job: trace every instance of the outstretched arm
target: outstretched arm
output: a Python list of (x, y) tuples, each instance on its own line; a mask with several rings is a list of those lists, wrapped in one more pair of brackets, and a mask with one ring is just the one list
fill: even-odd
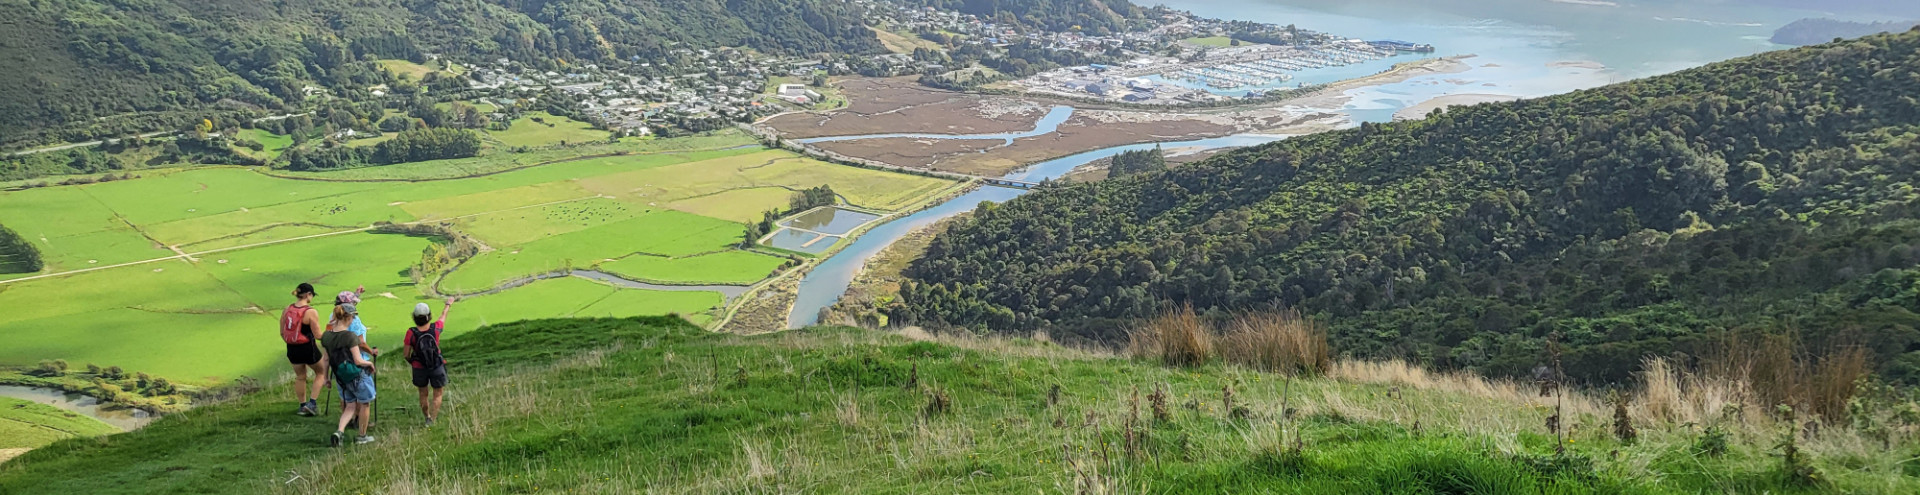
[(440, 321), (443, 323), (447, 321), (450, 317), (450, 313), (457, 299), (450, 298), (445, 301)]
[[(348, 354), (353, 361), (358, 365), (366, 367), (370, 367), (374, 364), (368, 360), (360, 353), (349, 350)], [(366, 348), (370, 348), (363, 337), (358, 339), (359, 340), (358, 347)]]

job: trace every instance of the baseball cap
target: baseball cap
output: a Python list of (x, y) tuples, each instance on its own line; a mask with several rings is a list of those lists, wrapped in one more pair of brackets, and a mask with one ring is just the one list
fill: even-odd
[(350, 315), (358, 315), (356, 304), (352, 303), (341, 303), (337, 305), (342, 308), (344, 312)]
[(431, 307), (426, 303), (417, 303), (413, 310), (413, 315), (418, 316), (431, 316)]
[(348, 303), (357, 304), (361, 302), (358, 294), (354, 291), (341, 291), (336, 297), (336, 303)]
[(295, 296), (301, 296), (315, 294), (316, 292), (314, 287), (312, 284), (303, 282), (298, 285), (295, 292)]

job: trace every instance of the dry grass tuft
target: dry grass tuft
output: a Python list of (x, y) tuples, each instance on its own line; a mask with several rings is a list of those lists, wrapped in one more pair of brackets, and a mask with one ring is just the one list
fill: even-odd
[(1148, 321), (1129, 333), (1128, 352), (1136, 358), (1152, 358), (1170, 366), (1190, 367), (1203, 365), (1213, 357), (1214, 347), (1212, 331), (1188, 305)]
[(1703, 357), (1698, 373), (1708, 380), (1731, 382), (1748, 393), (1741, 397), (1745, 405), (1759, 406), (1761, 410), (1771, 410), (1774, 406), (1786, 405), (1815, 414), (1833, 423), (1846, 420), (1847, 408), (1856, 391), (1856, 384), (1871, 373), (1867, 352), (1857, 345), (1834, 345), (1816, 353), (1800, 346), (1798, 336), (1791, 333), (1730, 335), (1718, 350)]
[(1227, 361), (1266, 371), (1314, 376), (1323, 375), (1332, 367), (1333, 358), (1325, 327), (1301, 316), (1295, 311), (1256, 313), (1239, 318), (1221, 340), (1221, 355)]

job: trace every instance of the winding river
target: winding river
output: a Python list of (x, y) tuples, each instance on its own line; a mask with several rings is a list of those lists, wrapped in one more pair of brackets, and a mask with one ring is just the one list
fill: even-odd
[[(868, 260), (894, 242), (910, 233), (940, 220), (973, 210), (983, 202), (1003, 202), (1028, 192), (1022, 189), (995, 187), (982, 187), (932, 207), (875, 227), (856, 239), (844, 249), (821, 262), (802, 279), (794, 306), (788, 317), (789, 328), (799, 328), (817, 323), (822, 310), (836, 303)], [(1086, 164), (1127, 151), (1147, 149), (1160, 146), (1170, 149), (1210, 149), (1251, 146), (1282, 139), (1287, 136), (1250, 134), (1188, 141), (1138, 144), (1099, 149), (1041, 162), (1005, 175), (1001, 178), (1033, 182), (1060, 178)], [(825, 138), (836, 141), (901, 137), (906, 136), (931, 139), (1004, 139), (1009, 134), (990, 134), (957, 136), (884, 134)], [(1049, 133), (1074, 112), (1071, 107), (1054, 107), (1033, 133), (1018, 136), (1029, 137)]]

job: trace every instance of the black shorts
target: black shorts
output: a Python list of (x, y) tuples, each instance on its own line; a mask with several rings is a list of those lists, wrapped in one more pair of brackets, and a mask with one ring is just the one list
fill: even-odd
[(289, 362), (295, 365), (311, 365), (319, 362), (322, 356), (320, 349), (312, 343), (304, 344), (287, 344), (287, 351), (286, 355)]
[(432, 368), (412, 368), (412, 381), (414, 386), (422, 388), (430, 386), (437, 389), (442, 388), (446, 385), (447, 379), (444, 366), (439, 366)]

